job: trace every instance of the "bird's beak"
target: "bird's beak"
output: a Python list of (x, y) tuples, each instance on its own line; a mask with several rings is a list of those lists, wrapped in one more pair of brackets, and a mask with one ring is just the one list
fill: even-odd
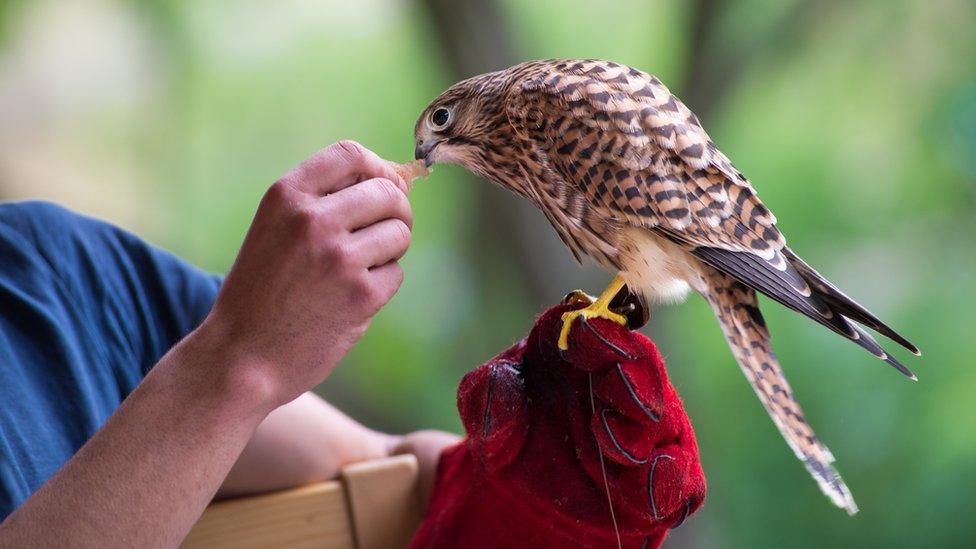
[(427, 167), (429, 167), (433, 164), (433, 160), (430, 156), (433, 151), (440, 142), (440, 140), (432, 140), (419, 141), (415, 149), (415, 159), (419, 160), (423, 159)]

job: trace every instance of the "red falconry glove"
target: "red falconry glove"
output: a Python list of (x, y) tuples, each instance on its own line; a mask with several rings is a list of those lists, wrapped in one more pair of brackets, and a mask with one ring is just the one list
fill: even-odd
[(669, 382), (660, 353), (648, 338), (602, 318), (574, 322), (566, 352), (557, 349), (562, 314), (581, 305), (558, 305), (542, 314), (528, 337), (462, 378), (458, 393), (458, 406), (468, 437), (442, 454), (427, 513), (413, 540), (413, 548), (443, 547), (617, 547), (617, 539), (608, 494), (623, 547), (659, 547), (669, 530), (679, 525), (702, 505), (706, 488), (694, 433), (677, 392)]

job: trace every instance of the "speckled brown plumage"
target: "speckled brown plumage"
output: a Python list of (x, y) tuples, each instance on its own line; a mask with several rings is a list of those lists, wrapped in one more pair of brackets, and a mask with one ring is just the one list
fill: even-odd
[(751, 184), (715, 146), (695, 115), (656, 78), (646, 73), (614, 62), (593, 60), (550, 60), (525, 63), (458, 83), (432, 102), (417, 122), (418, 156), (428, 161), (457, 163), (533, 202), (543, 212), (576, 258), (589, 257), (610, 271), (618, 271), (631, 289), (651, 301), (671, 301), (693, 288), (710, 302), (740, 366), (777, 426), (828, 496), (851, 513), (857, 509), (848, 489), (833, 468), (831, 452), (813, 435), (772, 351), (756, 299), (756, 290), (851, 340), (910, 377), (915, 377), (854, 322), (874, 329), (916, 353), (918, 349), (840, 291), (789, 249), (772, 213), (761, 202)]

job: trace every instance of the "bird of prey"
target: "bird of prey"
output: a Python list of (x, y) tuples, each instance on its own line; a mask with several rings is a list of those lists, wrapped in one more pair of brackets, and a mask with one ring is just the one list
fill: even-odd
[(459, 82), (442, 93), (423, 111), (415, 127), (417, 160), (458, 164), (528, 200), (543, 212), (578, 262), (584, 255), (617, 275), (605, 291), (585, 308), (565, 314), (560, 346), (565, 349), (567, 333), (575, 319), (601, 317), (624, 324), (626, 318), (609, 303), (625, 287), (645, 302), (676, 302), (693, 289), (710, 303), (738, 364), (781, 433), (826, 494), (836, 504), (852, 514), (858, 510), (851, 494), (834, 467), (831, 452), (817, 439), (798, 404), (770, 344), (770, 336), (758, 307), (757, 291), (849, 339), (914, 380), (916, 376), (883, 349), (858, 323), (874, 330), (919, 355), (918, 349), (822, 276), (787, 246), (773, 213), (762, 204), (750, 182), (713, 143), (696, 116), (655, 76), (612, 61), (566, 59), (528, 62)]

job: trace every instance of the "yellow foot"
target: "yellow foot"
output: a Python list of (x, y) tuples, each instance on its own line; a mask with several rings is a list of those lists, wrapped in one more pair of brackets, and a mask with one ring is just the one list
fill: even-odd
[(563, 351), (568, 350), (568, 338), (573, 322), (581, 317), (585, 320), (596, 318), (604, 318), (625, 326), (628, 322), (625, 316), (609, 310), (609, 300), (604, 301), (601, 295), (601, 299), (598, 299), (587, 307), (567, 312), (562, 315), (562, 322), (563, 322), (558, 341), (558, 348)]

